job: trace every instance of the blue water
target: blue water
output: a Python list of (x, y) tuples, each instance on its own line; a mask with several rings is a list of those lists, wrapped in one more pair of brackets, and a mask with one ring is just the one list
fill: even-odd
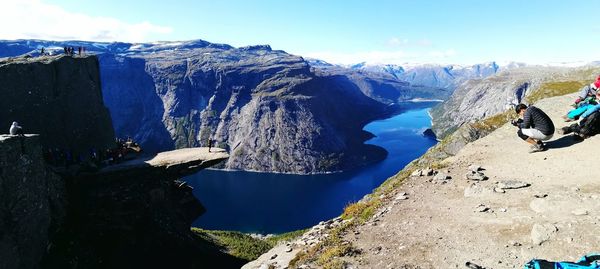
[(422, 155), (425, 151), (436, 143), (435, 139), (423, 136), (421, 132), (430, 127), (430, 119), (426, 112), (433, 104), (406, 104), (405, 112), (390, 118), (370, 123), (363, 128), (377, 136), (366, 142), (384, 147), (390, 153), (384, 161), (349, 172), (325, 175), (313, 175), (307, 176), (237, 171), (204, 170), (185, 179), (194, 189), (194, 194), (206, 208), (207, 212), (196, 220), (192, 226), (208, 229), (229, 230), (257, 233), (280, 233), (305, 228), (314, 225), (320, 221), (339, 216), (346, 205), (360, 199), (378, 186), (389, 177), (395, 174), (411, 161)]

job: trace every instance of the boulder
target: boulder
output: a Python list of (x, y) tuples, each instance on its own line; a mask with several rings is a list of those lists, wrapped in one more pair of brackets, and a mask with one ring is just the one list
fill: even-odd
[(522, 181), (514, 180), (502, 180), (504, 181), (499, 181), (497, 184), (498, 188), (505, 189), (517, 189), (527, 187), (531, 186), (529, 185), (531, 184)]
[(535, 223), (533, 227), (531, 233), (531, 237), (533, 244), (538, 245), (540, 245), (545, 242), (549, 240), (558, 230), (558, 229), (555, 225), (550, 223), (543, 224), (539, 224)]
[(411, 173), (412, 178), (413, 177), (418, 177), (423, 176), (423, 170), (419, 169), (416, 170)]
[(435, 180), (443, 180), (452, 179), (450, 178), (452, 177), (447, 174), (442, 172), (438, 172), (433, 178)]
[(468, 168), (469, 171), (473, 172), (477, 172), (483, 169), (482, 168), (480, 165), (478, 165), (472, 164), (474, 165), (470, 165)]
[(483, 181), (488, 179), (489, 178), (482, 173), (480, 172), (469, 171), (465, 176), (466, 179), (469, 180), (479, 181)]

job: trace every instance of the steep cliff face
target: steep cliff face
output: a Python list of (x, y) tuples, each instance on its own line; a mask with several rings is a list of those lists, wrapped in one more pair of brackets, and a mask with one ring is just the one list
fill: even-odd
[(41, 144), (46, 148), (58, 148), (78, 154), (85, 154), (92, 148), (109, 148), (114, 142), (114, 133), (109, 112), (102, 102), (102, 92), (100, 87), (99, 66), (98, 59), (94, 56), (79, 58), (56, 56), (44, 56), (46, 57), (4, 59), (0, 60), (0, 91), (2, 95), (0, 99), (0, 126), (7, 132), (12, 122), (17, 121), (23, 126), (26, 133), (35, 133), (40, 134)]
[(41, 261), (51, 240), (55, 235), (63, 223), (66, 212), (66, 193), (64, 183), (62, 179), (47, 169), (42, 157), (40, 136), (15, 137), (1, 135), (0, 140), (0, 268), (38, 268)]
[(512, 106), (521, 102), (533, 89), (537, 89), (543, 82), (549, 79), (555, 79), (568, 78), (571, 71), (567, 68), (555, 67), (536, 67), (532, 66), (501, 72), (496, 75), (483, 79), (476, 79), (467, 81), (459, 86), (450, 98), (441, 104), (435, 107), (431, 111), (432, 121), (433, 123), (432, 128), (438, 138), (442, 138), (451, 133), (464, 123), (473, 122), (504, 111)]
[(180, 42), (161, 42), (144, 44), (33, 41), (4, 42), (6, 47), (35, 50), (43, 46), (52, 51), (63, 46), (86, 46), (88, 51), (100, 54), (100, 67), (105, 102), (110, 109), (117, 136), (131, 136), (142, 144), (146, 150), (152, 151), (201, 145), (206, 145), (209, 137), (215, 140), (218, 145), (229, 149), (233, 155), (222, 167), (234, 169), (302, 173), (324, 172), (345, 169), (382, 159), (386, 154), (381, 148), (363, 145), (363, 141), (370, 136), (361, 130), (364, 124), (393, 110), (389, 105), (399, 101), (416, 98), (433, 98), (449, 95), (437, 90), (411, 86), (391, 76), (351, 70), (331, 71), (311, 68), (303, 58), (272, 49), (268, 46), (254, 46), (239, 48), (199, 40)]
[(191, 188), (177, 179), (226, 159), (228, 155), (222, 150), (189, 149), (159, 154), (155, 159), (139, 159), (95, 171), (76, 164), (66, 167), (46, 166), (41, 148), (58, 147), (73, 151), (112, 146), (114, 133), (107, 110), (103, 105), (99, 84), (98, 63), (95, 57), (44, 56), (35, 58), (25, 57), (4, 60), (0, 66), (0, 81), (6, 98), (1, 100), (3, 111), (2, 118), (16, 118), (24, 125), (26, 132), (40, 132), (40, 135), (12, 136), (0, 136), (0, 268), (157, 268), (239, 268), (242, 261), (223, 252), (211, 242), (196, 237), (190, 230), (191, 223), (205, 210), (193, 195)]
[(192, 194), (192, 188), (182, 182), (176, 181), (181, 177), (210, 166), (228, 157), (224, 152), (208, 153), (206, 149), (185, 149), (178, 152), (165, 152), (150, 160), (134, 160), (105, 168), (95, 173), (63, 174), (69, 196), (68, 214), (63, 225), (48, 248), (41, 267), (48, 268), (202, 268), (239, 268), (243, 261), (224, 253), (215, 245), (195, 236), (190, 229), (191, 223), (206, 210)]

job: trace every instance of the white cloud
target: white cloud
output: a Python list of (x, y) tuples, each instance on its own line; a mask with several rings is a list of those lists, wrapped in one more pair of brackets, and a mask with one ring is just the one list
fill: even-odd
[(167, 34), (173, 32), (170, 27), (155, 25), (147, 21), (131, 24), (115, 18), (90, 16), (85, 14), (69, 12), (60, 6), (44, 3), (40, 0), (0, 0), (0, 5), (3, 11), (0, 17), (0, 39), (34, 39), (67, 40), (110, 41), (140, 42), (147, 41), (150, 35), (157, 34)]
[(426, 39), (422, 39), (417, 42), (417, 44), (420, 46), (425, 47), (432, 46), (432, 42), (430, 40)]
[(409, 42), (408, 39), (403, 39), (396, 37), (392, 37), (387, 41), (387, 45), (390, 46), (395, 47), (399, 46), (403, 46), (408, 45)]

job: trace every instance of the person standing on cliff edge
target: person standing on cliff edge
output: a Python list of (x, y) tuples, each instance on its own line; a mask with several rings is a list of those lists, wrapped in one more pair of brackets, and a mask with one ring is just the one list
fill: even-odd
[(208, 150), (209, 154), (211, 152), (211, 148), (213, 143), (213, 141), (211, 137), (209, 137), (208, 140)]
[(554, 133), (555, 129), (554, 125), (549, 116), (540, 109), (534, 106), (527, 107), (527, 106), (523, 104), (516, 105), (515, 112), (520, 116), (519, 120), (515, 121), (516, 120), (510, 121), (512, 125), (519, 127), (517, 134), (523, 140), (531, 144), (530, 153), (531, 153), (547, 150), (546, 145), (542, 142), (551, 139)]

